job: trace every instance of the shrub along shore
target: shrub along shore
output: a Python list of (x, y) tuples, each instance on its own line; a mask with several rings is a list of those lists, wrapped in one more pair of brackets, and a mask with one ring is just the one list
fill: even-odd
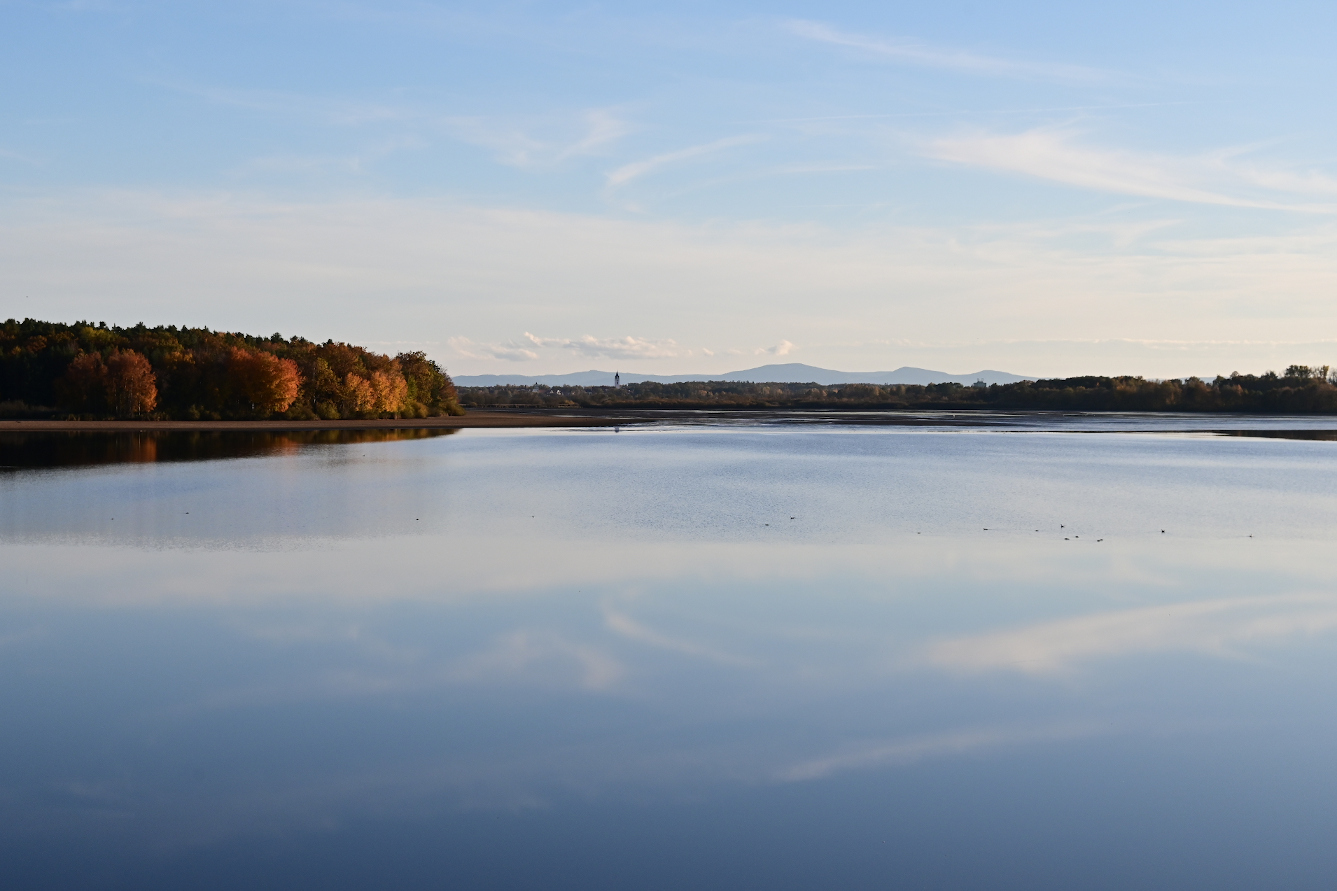
[(0, 417), (84, 420), (125, 419), (214, 421), (239, 420), (335, 421), (386, 418), (419, 418), (463, 414), (453, 382), (441, 368), (421, 352), (404, 352), (393, 357), (332, 340), (320, 345), (299, 337), (266, 337), (173, 326), (123, 328), (85, 322), (70, 324), (12, 319), (0, 325)]

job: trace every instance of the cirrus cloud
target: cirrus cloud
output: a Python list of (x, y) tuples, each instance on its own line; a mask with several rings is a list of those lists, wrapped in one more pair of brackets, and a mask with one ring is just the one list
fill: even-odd
[(885, 38), (842, 31), (822, 23), (804, 20), (790, 20), (782, 26), (789, 33), (816, 42), (853, 49), (899, 62), (923, 67), (953, 70), (974, 74), (1070, 81), (1105, 80), (1112, 75), (1084, 66), (1022, 61), (982, 55), (958, 49), (931, 46), (921, 41)]
[[(1011, 134), (982, 131), (932, 140), (924, 150), (928, 157), (959, 164), (1022, 174), (1090, 190), (1210, 205), (1325, 213), (1337, 211), (1333, 205), (1317, 203), (1316, 198), (1337, 196), (1337, 180), (1319, 172), (1298, 173), (1240, 164), (1233, 160), (1244, 150), (1223, 150), (1199, 156), (1177, 156), (1116, 150), (1082, 144), (1076, 131), (1059, 128), (1039, 128)], [(1301, 196), (1303, 202), (1297, 204), (1292, 196)]]
[(728, 137), (708, 143), (667, 152), (621, 166), (607, 174), (607, 186), (612, 189), (622, 186), (662, 166), (711, 154), (730, 148), (760, 141), (766, 138), (760, 135), (752, 134)]

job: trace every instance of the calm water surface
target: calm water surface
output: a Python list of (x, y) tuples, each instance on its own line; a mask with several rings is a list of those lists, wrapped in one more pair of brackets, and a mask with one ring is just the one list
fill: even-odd
[(1152, 419), (1050, 419), (1041, 424), (994, 419), (980, 426), (757, 422), (612, 430), (476, 431), (430, 436), (66, 438), (0, 440), (0, 863), (4, 888), (1259, 888), (1332, 888), (1337, 881), (1337, 450), (1321, 421), (1218, 419), (1197, 427)]

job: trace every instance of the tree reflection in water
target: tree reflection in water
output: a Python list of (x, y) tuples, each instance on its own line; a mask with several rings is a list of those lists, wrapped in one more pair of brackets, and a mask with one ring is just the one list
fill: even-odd
[(203, 431), (199, 432), (151, 431), (128, 433), (0, 433), (0, 469), (71, 467), (123, 463), (145, 463), (216, 460), (277, 455), (295, 451), (303, 446), (367, 443), (423, 439), (455, 433), (454, 428), (290, 431)]

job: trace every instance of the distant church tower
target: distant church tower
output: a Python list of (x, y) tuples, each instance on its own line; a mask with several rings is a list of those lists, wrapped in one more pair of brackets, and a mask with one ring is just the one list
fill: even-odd
[(615, 387), (620, 387), (620, 372), (615, 372)]

